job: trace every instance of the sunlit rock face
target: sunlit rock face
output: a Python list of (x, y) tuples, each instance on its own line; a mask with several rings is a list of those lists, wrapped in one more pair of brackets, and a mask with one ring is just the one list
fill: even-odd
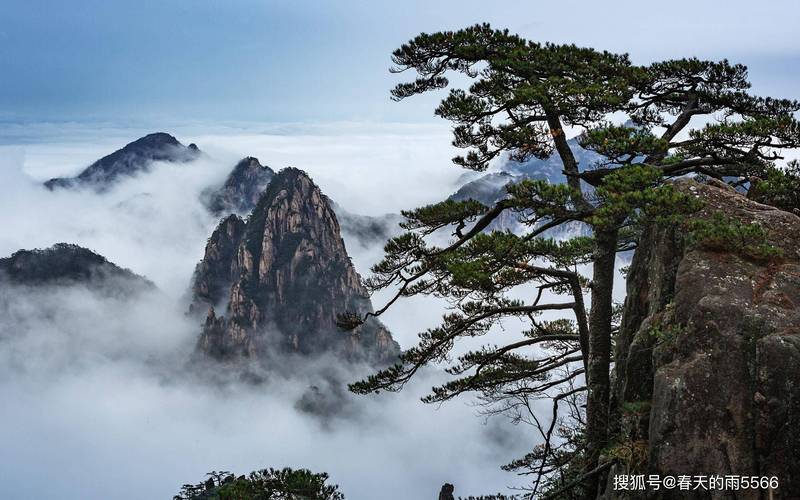
[(237, 163), (221, 186), (215, 190), (205, 193), (205, 202), (211, 212), (218, 216), (232, 213), (239, 214), (247, 214), (253, 209), (275, 173), (267, 166), (261, 165), (258, 159), (253, 157), (246, 157)]
[[(333, 353), (347, 359), (386, 363), (396, 359), (399, 348), (385, 327), (373, 318), (353, 332), (342, 331), (335, 324), (337, 315), (349, 311), (364, 314), (372, 310), (371, 303), (346, 251), (336, 216), (328, 199), (305, 173), (297, 169), (287, 167), (273, 178), (246, 222), (234, 216), (223, 219), (209, 240), (204, 257), (195, 273), (193, 311), (208, 311), (198, 348), (204, 356), (219, 360), (267, 360), (269, 353), (285, 351), (303, 354)], [(224, 309), (224, 315), (218, 315), (213, 306)]]
[(126, 177), (130, 177), (149, 170), (153, 162), (185, 163), (194, 160), (201, 154), (196, 145), (192, 144), (185, 146), (169, 133), (158, 132), (143, 137), (96, 161), (75, 177), (59, 178), (53, 178), (43, 184), (49, 189), (87, 187), (99, 192), (106, 191), (113, 185)]

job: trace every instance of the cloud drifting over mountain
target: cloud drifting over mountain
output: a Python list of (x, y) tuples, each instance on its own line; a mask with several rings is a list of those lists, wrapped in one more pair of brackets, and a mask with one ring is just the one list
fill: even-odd
[[(48, 138), (45, 143), (11, 144), (0, 147), (0, 254), (5, 256), (20, 248), (46, 247), (61, 241), (81, 244), (150, 279), (160, 288), (131, 300), (102, 296), (84, 288), (5, 288), (0, 303), (5, 310), (0, 327), (0, 396), (6, 403), (2, 412), (0, 467), (4, 472), (0, 492), (11, 498), (169, 498), (183, 483), (201, 480), (206, 471), (224, 469), (240, 473), (268, 466), (293, 466), (328, 472), (350, 499), (376, 498), (388, 491), (396, 498), (433, 498), (442, 482), (456, 482), (460, 495), (498, 491), (518, 480), (498, 467), (530, 449), (525, 432), (502, 420), (477, 418), (477, 409), (459, 401), (437, 408), (417, 401), (442, 374), (434, 370), (400, 394), (350, 399), (344, 414), (323, 419), (295, 409), (296, 402), (327, 366), (320, 360), (310, 367), (293, 365), (293, 371), (310, 373), (304, 377), (275, 377), (260, 386), (203, 383), (188, 375), (185, 366), (201, 328), (184, 315), (190, 276), (216, 220), (203, 209), (199, 194), (210, 185), (219, 184), (240, 157), (251, 155), (277, 170), (291, 164), (308, 171), (325, 193), (350, 212), (375, 215), (438, 200), (450, 192), (461, 171), (449, 164), (445, 130), (407, 127), (372, 129), (352, 125), (278, 134), (224, 131), (214, 134), (175, 133), (183, 143), (196, 142), (208, 156), (191, 164), (158, 164), (151, 173), (124, 181), (103, 195), (86, 190), (47, 192), (39, 181), (53, 175), (74, 174), (79, 167), (137, 137), (136, 133), (111, 137), (82, 130), (79, 134)], [(409, 347), (416, 332), (437, 322), (442, 304), (416, 300), (384, 319), (402, 346)], [(380, 255), (380, 244), (373, 247), (347, 243), (357, 269), (363, 274)], [(353, 380), (367, 372), (339, 374)]]

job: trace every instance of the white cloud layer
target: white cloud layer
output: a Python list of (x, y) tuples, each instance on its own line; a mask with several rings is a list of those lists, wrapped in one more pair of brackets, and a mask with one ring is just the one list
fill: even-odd
[[(345, 417), (325, 422), (294, 409), (294, 403), (307, 387), (307, 379), (275, 380), (265, 386), (210, 387), (182, 374), (200, 327), (184, 317), (185, 295), (193, 269), (216, 222), (203, 209), (197, 197), (205, 187), (220, 182), (240, 156), (253, 155), (276, 170), (291, 165), (307, 170), (325, 193), (351, 212), (375, 215), (436, 201), (450, 192), (461, 171), (449, 164), (448, 130), (439, 128), (343, 126), (261, 133), (224, 130), (201, 134), (188, 130), (176, 134), (183, 143), (196, 142), (209, 156), (189, 165), (157, 165), (151, 173), (126, 181), (102, 196), (88, 191), (47, 193), (39, 182), (53, 175), (74, 174), (85, 165), (142, 134), (116, 131), (109, 135), (68, 128), (46, 140), (0, 146), (0, 255), (5, 256), (20, 248), (43, 248), (62, 241), (83, 245), (154, 281), (161, 291), (130, 301), (98, 296), (84, 289), (6, 290), (0, 300), (9, 306), (0, 323), (0, 397), (3, 401), (0, 434), (0, 491), (5, 498), (170, 498), (183, 483), (200, 481), (206, 471), (225, 469), (241, 474), (257, 468), (290, 466), (328, 472), (349, 499), (394, 498), (434, 498), (443, 482), (454, 482), (460, 495), (498, 491), (520, 480), (498, 467), (528, 451), (533, 444), (531, 433), (495, 418), (487, 423), (463, 400), (436, 408), (417, 401), (442, 374), (433, 371), (400, 394), (354, 399)], [(408, 348), (419, 330), (437, 323), (443, 307), (434, 300), (405, 302), (384, 319), (401, 344)], [(380, 248), (366, 248), (351, 241), (348, 247), (361, 274), (380, 256)]]

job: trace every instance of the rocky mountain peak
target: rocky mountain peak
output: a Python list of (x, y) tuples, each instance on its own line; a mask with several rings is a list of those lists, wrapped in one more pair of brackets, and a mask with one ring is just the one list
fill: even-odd
[[(350, 359), (365, 359), (377, 362), (391, 362), (400, 350), (384, 326), (375, 320), (369, 321), (355, 332), (343, 332), (335, 325), (336, 315), (346, 311), (365, 313), (371, 310), (371, 303), (346, 251), (336, 216), (329, 201), (304, 171), (289, 167), (275, 175), (242, 228), (242, 220), (229, 217), (223, 220), (213, 234), (195, 277), (195, 309), (201, 304), (217, 303), (226, 302), (224, 316), (214, 311), (209, 312), (199, 344), (200, 351), (213, 359), (235, 359), (264, 360), (270, 352), (285, 350), (303, 354), (332, 352)], [(227, 289), (226, 297), (217, 301), (213, 290)], [(237, 251), (232, 255), (231, 248), (235, 243)]]
[(273, 170), (261, 164), (257, 158), (247, 157), (237, 163), (224, 182), (218, 189), (204, 194), (206, 204), (211, 212), (218, 216), (226, 213), (247, 214), (254, 208), (260, 197), (275, 174)]
[(183, 145), (172, 135), (162, 132), (149, 134), (98, 160), (85, 169), (77, 177), (61, 178), (53, 178), (44, 183), (45, 187), (51, 190), (59, 188), (90, 187), (98, 191), (105, 191), (122, 178), (148, 171), (153, 162), (160, 161), (175, 163), (184, 163), (195, 159), (201, 154), (196, 145), (188, 147)]
[(173, 136), (164, 132), (155, 132), (147, 135), (134, 141), (126, 146), (127, 147), (132, 149), (137, 148), (141, 149), (144, 148), (160, 148), (168, 145), (179, 146), (182, 144)]

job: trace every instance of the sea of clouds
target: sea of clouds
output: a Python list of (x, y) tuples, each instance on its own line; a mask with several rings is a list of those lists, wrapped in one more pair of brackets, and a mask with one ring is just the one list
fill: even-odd
[[(275, 170), (294, 165), (307, 171), (327, 195), (352, 214), (379, 215), (442, 200), (456, 188), (464, 172), (450, 164), (449, 131), (446, 127), (343, 124), (321, 126), (203, 127), (168, 130), (186, 145), (194, 141), (207, 155), (187, 165), (156, 164), (150, 173), (126, 180), (102, 195), (89, 191), (46, 191), (40, 183), (50, 177), (75, 174), (94, 160), (153, 130), (91, 127), (71, 124), (19, 127), (6, 134), (0, 150), (0, 256), (22, 249), (44, 248), (58, 242), (78, 243), (153, 281), (159, 289), (130, 300), (101, 296), (85, 288), (5, 288), (1, 294), (0, 343), (0, 493), (4, 498), (122, 499), (171, 498), (185, 482), (199, 482), (209, 470), (229, 470), (239, 474), (260, 468), (290, 466), (328, 472), (349, 499), (396, 498), (400, 499), (435, 498), (443, 482), (454, 482), (460, 495), (496, 492), (526, 481), (498, 468), (536, 445), (532, 429), (515, 426), (503, 418), (484, 419), (469, 398), (438, 406), (418, 402), (444, 375), (438, 368), (425, 373), (401, 393), (347, 398), (345, 412), (325, 417), (297, 410), (297, 402), (314, 382), (309, 374), (322, 370), (293, 359), (295, 376), (279, 376), (261, 385), (204, 383), (189, 375), (187, 365), (201, 326), (185, 316), (187, 288), (207, 239), (217, 222), (199, 202), (201, 191), (220, 183), (240, 157), (255, 156)], [(382, 318), (403, 348), (412, 346), (419, 331), (436, 325), (446, 305), (435, 298), (401, 301)], [(357, 269), (363, 276), (381, 256), (381, 245), (365, 245), (343, 235)], [(517, 335), (523, 325), (511, 321), (497, 335)], [(357, 370), (337, 375), (355, 380), (366, 373)], [(387, 297), (384, 293), (373, 298), (377, 306)]]

